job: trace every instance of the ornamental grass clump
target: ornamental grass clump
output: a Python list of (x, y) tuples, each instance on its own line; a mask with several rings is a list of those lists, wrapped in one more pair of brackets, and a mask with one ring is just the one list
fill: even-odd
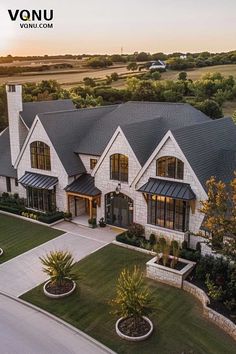
[(71, 253), (67, 251), (63, 251), (59, 250), (60, 251), (52, 251), (48, 253), (45, 257), (40, 257), (40, 259), (43, 265), (43, 270), (50, 278), (51, 284), (55, 285), (59, 287), (63, 287), (65, 283), (68, 279), (72, 281), (76, 280), (77, 276), (73, 273), (74, 259)]
[(123, 269), (119, 276), (117, 283), (116, 290), (116, 296), (111, 302), (111, 304), (114, 308), (113, 314), (118, 315), (124, 318), (133, 318), (133, 322), (137, 324), (139, 319), (151, 312), (152, 306), (152, 298), (150, 292), (146, 286), (144, 285), (143, 274), (141, 270), (135, 266), (132, 271), (128, 269)]

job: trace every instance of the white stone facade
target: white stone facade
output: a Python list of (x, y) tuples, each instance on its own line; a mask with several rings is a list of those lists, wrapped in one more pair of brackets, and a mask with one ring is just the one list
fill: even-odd
[[(24, 145), (21, 152), (21, 157), (17, 166), (18, 178), (19, 179), (24, 175), (25, 171), (31, 172), (57, 177), (59, 182), (56, 186), (56, 204), (58, 209), (63, 211), (67, 211), (67, 202), (66, 193), (64, 189), (69, 183), (69, 178), (55, 150), (42, 124), (39, 119), (36, 119), (35, 124), (32, 128)], [(30, 151), (30, 144), (35, 141), (40, 141), (46, 143), (50, 147), (51, 167), (50, 171), (35, 169), (31, 167)], [(19, 193), (21, 197), (26, 197), (26, 191), (24, 187), (20, 186), (19, 189)]]
[[(203, 215), (199, 210), (200, 206), (200, 201), (206, 199), (206, 194), (204, 190), (171, 133), (167, 131), (166, 135), (143, 167), (142, 168), (121, 128), (119, 126), (101, 156), (97, 156), (86, 154), (80, 154), (80, 157), (85, 167), (86, 171), (94, 176), (95, 186), (102, 192), (100, 205), (97, 206), (97, 220), (105, 216), (105, 195), (109, 193), (114, 192), (120, 181), (110, 179), (110, 156), (114, 154), (122, 154), (128, 157), (128, 182), (120, 182), (120, 192), (132, 199), (133, 203), (133, 221), (145, 226), (146, 234), (147, 238), (152, 233), (163, 236), (171, 240), (174, 239), (181, 242), (188, 237), (182, 232), (171, 230), (148, 224), (147, 217), (147, 203), (143, 195), (138, 189), (146, 183), (150, 177), (156, 178), (156, 162), (158, 158), (165, 156), (172, 156), (184, 161), (184, 179), (180, 182), (189, 183), (196, 196), (196, 201), (195, 206), (191, 208), (189, 225), (191, 232), (197, 233), (202, 223)], [(67, 211), (68, 207), (68, 202), (65, 187), (73, 181), (77, 176), (69, 177), (62, 163), (39, 118), (37, 116), (29, 131), (18, 114), (22, 110), (21, 93), (21, 89), (18, 84), (12, 92), (8, 92), (9, 123), (12, 159), (15, 163), (14, 165), (17, 170), (18, 180), (24, 175), (26, 171), (55, 177), (59, 178), (56, 187), (56, 202), (58, 210)], [(50, 147), (51, 165), (51, 170), (47, 171), (33, 168), (31, 167), (30, 148), (30, 144), (35, 141), (42, 141)], [(12, 194), (16, 192), (22, 197), (26, 197), (26, 190), (20, 185), (17, 187), (13, 178), (11, 181), (12, 190)], [(84, 200), (77, 200), (77, 216), (86, 210)], [(0, 192), (6, 191), (6, 178), (2, 176), (0, 179)], [(98, 163), (92, 171), (90, 165), (90, 159), (97, 159)], [(75, 200), (71, 198), (70, 203), (70, 209), (74, 214), (75, 204)]]

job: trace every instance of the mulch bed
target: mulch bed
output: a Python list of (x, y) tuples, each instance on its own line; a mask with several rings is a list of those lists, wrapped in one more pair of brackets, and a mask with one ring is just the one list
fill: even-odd
[(120, 322), (118, 326), (119, 330), (125, 335), (132, 337), (138, 337), (142, 336), (146, 334), (150, 331), (151, 327), (150, 325), (145, 319), (141, 318), (136, 319), (136, 322), (133, 317), (129, 317), (127, 318), (126, 318), (121, 321)]
[(59, 287), (57, 284), (49, 283), (48, 283), (46, 287), (46, 291), (50, 293), (51, 294), (55, 295), (59, 295), (67, 293), (71, 290), (72, 290), (73, 286), (73, 281), (69, 279), (67, 279), (63, 284), (63, 285)]

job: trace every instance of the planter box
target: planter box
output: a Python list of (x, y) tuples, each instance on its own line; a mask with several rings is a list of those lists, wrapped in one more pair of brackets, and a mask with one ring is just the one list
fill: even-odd
[[(161, 265), (156, 263), (158, 259), (161, 259), (162, 255), (163, 254), (159, 254), (159, 255), (153, 258), (149, 261), (146, 264), (146, 276), (149, 278), (174, 286), (178, 288), (182, 288), (183, 286), (183, 280), (190, 274), (194, 267), (196, 263), (185, 259), (179, 258), (178, 261), (182, 263), (187, 264), (180, 270), (172, 269), (172, 268)], [(173, 259), (173, 256), (169, 256), (169, 258)]]

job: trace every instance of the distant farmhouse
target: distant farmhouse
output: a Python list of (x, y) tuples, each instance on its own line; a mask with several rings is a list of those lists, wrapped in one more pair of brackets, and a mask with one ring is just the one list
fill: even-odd
[(70, 211), (74, 219), (97, 217), (98, 221), (102, 216), (109, 225), (126, 228), (134, 222), (142, 224), (147, 235), (153, 232), (179, 241), (186, 239), (188, 232), (197, 233), (201, 228), (204, 216), (199, 210), (201, 200), (207, 199), (206, 182), (212, 175), (226, 182), (232, 179), (236, 164), (236, 127), (231, 118), (213, 120), (188, 104), (153, 102), (132, 102), (95, 108), (75, 109), (71, 100), (22, 103), (22, 87), (18, 85), (7, 85), (7, 91), (9, 126), (0, 134), (0, 192), (16, 193), (27, 200), (27, 209), (41, 212)]

